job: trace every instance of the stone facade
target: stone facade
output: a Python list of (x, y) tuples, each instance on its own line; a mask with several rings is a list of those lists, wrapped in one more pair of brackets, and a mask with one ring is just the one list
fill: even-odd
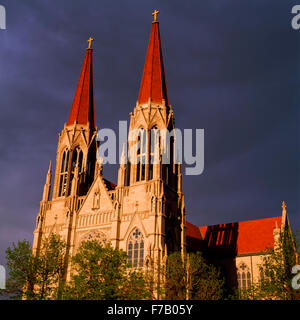
[[(60, 235), (67, 242), (70, 255), (74, 254), (83, 240), (95, 239), (104, 244), (110, 242), (112, 246), (126, 251), (134, 267), (150, 267), (163, 265), (168, 254), (174, 251), (181, 251), (182, 255), (187, 251), (203, 251), (210, 261), (223, 267), (230, 288), (247, 286), (260, 278), (259, 267), (267, 245), (274, 247), (275, 239), (279, 229), (289, 224), (285, 208), (281, 217), (215, 226), (197, 227), (185, 221), (185, 208), (180, 164), (175, 163), (174, 149), (175, 137), (167, 139), (166, 130), (170, 131), (175, 128), (174, 112), (168, 97), (161, 47), (158, 21), (153, 21), (146, 60), (137, 103), (130, 114), (129, 141), (128, 146), (124, 146), (116, 185), (104, 178), (101, 159), (97, 157), (99, 147), (95, 116), (91, 39), (87, 50), (69, 118), (59, 136), (56, 157), (56, 165), (52, 184), (52, 171), (51, 162), (48, 172), (34, 232), (33, 248), (36, 253), (40, 248), (42, 239), (54, 232)], [(141, 161), (127, 161), (127, 148), (130, 155)], [(161, 162), (165, 154), (170, 154), (168, 165)], [(72, 267), (69, 262), (66, 277), (70, 277)], [(130, 132), (138, 132), (132, 139)]]
[[(130, 117), (130, 125), (129, 132), (137, 131), (137, 137), (128, 137), (130, 150), (141, 160), (138, 164), (134, 161), (126, 163), (126, 148), (124, 148), (118, 173), (118, 184), (115, 185), (104, 178), (101, 160), (97, 156), (97, 128), (94, 122), (94, 109), (92, 67), (92, 49), (88, 47), (86, 54), (72, 107), (68, 121), (59, 135), (52, 196), (51, 191), (52, 170), (51, 163), (48, 171), (42, 200), (40, 204), (40, 210), (37, 216), (33, 247), (35, 251), (39, 250), (43, 238), (54, 232), (62, 236), (68, 245), (70, 254), (74, 255), (82, 240), (96, 239), (103, 243), (110, 242), (113, 247), (122, 249), (128, 253), (130, 262), (139, 267), (163, 263), (168, 253), (175, 251), (185, 252), (185, 210), (180, 169), (180, 165), (174, 163), (174, 139), (170, 138), (170, 143), (166, 143), (165, 129), (172, 130), (174, 126), (174, 116), (172, 107), (168, 103), (164, 71), (162, 59), (158, 26), (158, 21), (152, 27), (139, 98)], [(170, 147), (170, 164), (162, 164), (163, 152), (167, 152)], [(69, 278), (71, 268), (70, 263), (67, 272)], [(151, 165), (152, 157), (157, 160)], [(152, 74), (157, 80), (153, 83)], [(141, 143), (144, 138), (146, 144)], [(134, 147), (139, 144), (140, 148)]]

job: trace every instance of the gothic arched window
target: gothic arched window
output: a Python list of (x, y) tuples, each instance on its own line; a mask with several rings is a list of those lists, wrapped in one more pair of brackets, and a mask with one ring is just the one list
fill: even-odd
[(147, 134), (146, 130), (142, 128), (143, 129), (140, 129), (138, 134), (137, 149), (137, 162), (136, 181), (138, 181), (136, 182), (145, 180), (145, 170), (147, 151)]
[(59, 191), (58, 196), (64, 196), (66, 195), (67, 187), (68, 170), (69, 162), (69, 150), (66, 149), (63, 153), (61, 164), (61, 169), (59, 175)]
[(72, 172), (73, 174), (76, 166), (77, 164), (78, 166), (79, 172), (81, 172), (82, 168), (83, 156), (83, 152), (79, 149), (81, 148), (77, 148), (73, 151), (72, 158)]
[(247, 273), (247, 288), (250, 288), (251, 286), (251, 276), (249, 270)]
[[(79, 147), (72, 152), (71, 173), (70, 178), (70, 185), (74, 176), (75, 170), (75, 168), (78, 164), (78, 172), (81, 173), (82, 169), (83, 157), (83, 153)], [(70, 190), (69, 191), (70, 193)]]
[(245, 272), (242, 272), (242, 289), (246, 289), (247, 288), (246, 277)]
[(150, 135), (150, 140), (149, 147), (150, 145), (149, 152), (149, 174), (148, 179), (151, 180), (153, 179), (153, 166), (155, 159), (155, 148), (158, 143), (158, 148), (160, 151), (160, 141), (159, 130), (155, 127), (154, 126), (151, 130)]
[(238, 286), (239, 290), (243, 290), (248, 289), (251, 287), (251, 274), (248, 268), (245, 264), (246, 263), (241, 263), (239, 270), (237, 273), (237, 278)]
[(172, 181), (169, 179), (171, 179), (173, 171), (174, 157), (174, 136), (172, 136), (170, 137), (169, 156), (169, 161), (167, 166), (166, 167), (166, 183), (168, 184)]
[(144, 238), (141, 232), (136, 228), (135, 228), (131, 234), (128, 239), (127, 251), (128, 259), (128, 263), (132, 265), (134, 267), (141, 267), (143, 266), (144, 254)]
[(242, 285), (241, 284), (241, 275), (239, 271), (237, 274), (237, 277), (238, 289), (241, 289)]

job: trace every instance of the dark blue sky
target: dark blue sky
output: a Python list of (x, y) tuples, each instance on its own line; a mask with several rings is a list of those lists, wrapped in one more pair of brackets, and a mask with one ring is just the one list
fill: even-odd
[[(0, 263), (4, 264), (4, 250), (14, 241), (26, 239), (31, 240), (49, 160), (55, 160), (58, 135), (68, 117), (85, 52), (86, 41), (92, 35), (94, 39), (94, 70), (96, 121), (99, 128), (117, 128), (119, 120), (127, 120), (136, 103), (150, 31), (153, 9), (160, 9), (159, 18), (169, 97), (175, 113), (176, 126), (180, 128), (205, 128), (205, 169), (201, 176), (183, 176), (183, 182), (188, 220), (197, 225), (204, 225), (262, 218), (281, 215), (281, 201), (286, 200), (293, 229), (300, 229), (299, 196), (299, 122), (300, 32), (291, 28), (291, 10), (296, 1), (280, 0), (258, 0), (238, 1), (234, 0), (186, 1), (167, 0), (159, 1), (114, 0), (110, 1), (90, 0), (65, 1), (49, 0), (1, 0), (0, 4), (5, 5), (7, 16), (7, 31), (0, 30), (0, 147), (1, 181), (0, 204)], [(117, 177), (117, 167), (104, 167), (104, 174), (115, 182)]]

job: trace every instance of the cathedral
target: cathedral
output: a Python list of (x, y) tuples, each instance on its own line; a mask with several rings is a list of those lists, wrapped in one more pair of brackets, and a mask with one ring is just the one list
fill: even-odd
[[(55, 233), (61, 235), (68, 245), (70, 256), (74, 254), (82, 241), (94, 239), (104, 244), (110, 242), (113, 247), (121, 249), (127, 253), (129, 262), (135, 267), (150, 267), (154, 264), (163, 265), (169, 253), (179, 251), (183, 254), (190, 251), (203, 251), (211, 261), (223, 267), (230, 288), (238, 287), (245, 288), (259, 279), (259, 264), (266, 251), (266, 247), (273, 246), (280, 229), (289, 226), (285, 203), (283, 205), (282, 216), (264, 219), (211, 226), (198, 227), (186, 221), (185, 205), (182, 184), (181, 165), (174, 160), (174, 139), (170, 139), (170, 162), (165, 164), (161, 162), (163, 149), (159, 132), (175, 129), (174, 111), (169, 102), (162, 52), (157, 11), (155, 11), (137, 102), (130, 115), (129, 131), (138, 130), (137, 139), (140, 143), (136, 151), (137, 162), (127, 161), (124, 148), (121, 157), (117, 185), (103, 177), (101, 158), (97, 157), (99, 145), (95, 120), (92, 37), (89, 39), (77, 87), (68, 119), (59, 135), (55, 169), (53, 173), (51, 162), (48, 170), (34, 232), (33, 250), (38, 252), (43, 238)], [(68, 262), (67, 279), (69, 279), (72, 267)]]
[[(147, 266), (154, 262), (161, 265), (169, 252), (178, 251), (185, 252), (185, 209), (180, 166), (172, 161), (168, 164), (163, 164), (159, 161), (150, 161), (153, 157), (160, 158), (160, 139), (150, 133), (174, 129), (174, 115), (172, 107), (169, 103), (160, 39), (159, 24), (155, 17), (152, 26), (147, 54), (138, 99), (130, 118), (129, 131), (137, 129), (139, 133), (140, 146), (137, 151), (137, 163), (126, 163), (122, 154), (117, 185), (104, 178), (102, 172), (102, 164), (97, 157), (98, 144), (95, 117), (93, 77), (93, 51), (90, 38), (69, 117), (59, 136), (52, 194), (51, 193), (52, 168), (50, 164), (34, 232), (34, 250), (38, 250), (43, 237), (53, 232), (60, 234), (66, 241), (72, 256), (83, 240), (96, 239), (103, 243), (110, 242), (112, 246), (126, 251), (130, 262), (135, 267)], [(143, 140), (153, 138), (157, 143), (154, 151), (150, 146), (154, 143), (143, 144)]]

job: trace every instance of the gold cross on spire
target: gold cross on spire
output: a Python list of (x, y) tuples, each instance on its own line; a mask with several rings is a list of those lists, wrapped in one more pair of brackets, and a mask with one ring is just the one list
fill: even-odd
[(91, 37), (86, 41), (90, 44), (89, 45), (87, 49), (91, 49), (92, 41), (93, 41), (95, 40)]
[(156, 10), (151, 14), (155, 17), (154, 18), (153, 22), (156, 22), (157, 20), (157, 15), (159, 12), (160, 11)]

